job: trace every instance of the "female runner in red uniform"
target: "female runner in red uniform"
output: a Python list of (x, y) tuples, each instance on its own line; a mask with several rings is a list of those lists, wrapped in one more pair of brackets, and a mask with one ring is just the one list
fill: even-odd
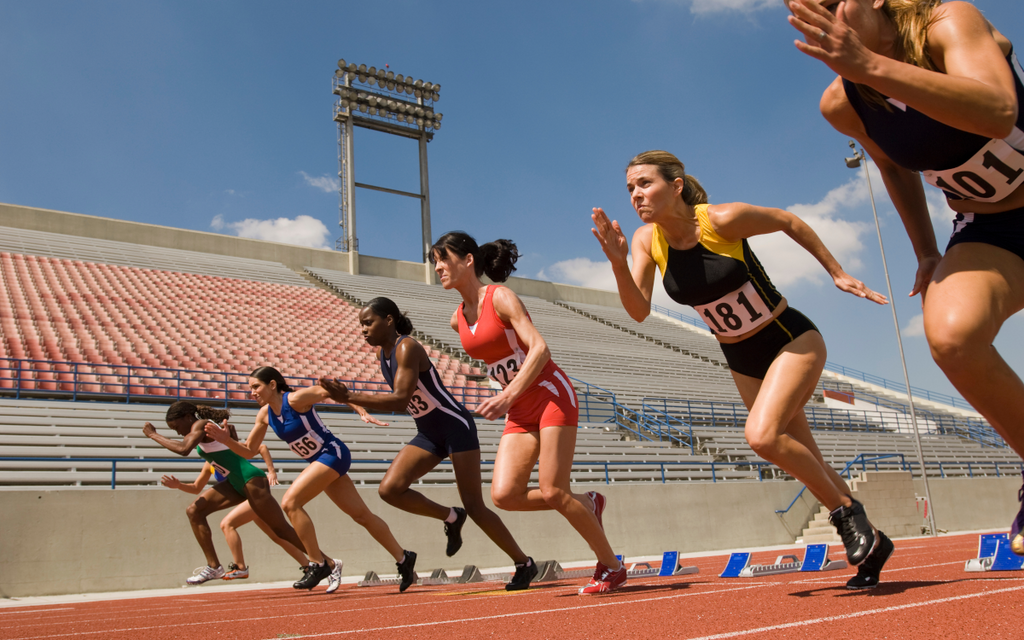
[[(464, 350), (472, 357), (487, 362), (490, 377), (500, 384), (503, 391), (481, 403), (476, 412), (489, 421), (506, 414), (506, 425), (495, 460), (491, 493), (492, 501), (498, 508), (515, 511), (558, 510), (587, 542), (599, 560), (592, 580), (579, 591), (583, 594), (606, 592), (626, 584), (626, 570), (607, 541), (600, 519), (606, 499), (595, 491), (579, 496), (570, 490), (570, 475), (578, 426), (578, 409), (575, 392), (566, 375), (551, 359), (548, 347), (534, 326), (521, 300), (507, 287), (483, 284), (479, 278), (484, 273), (494, 282), (504, 282), (515, 268), (518, 253), (512, 241), (500, 240), (479, 246), (473, 238), (461, 231), (444, 234), (431, 248), (430, 257), (444, 289), (456, 289), (464, 300), (451, 318), (451, 327), (459, 333)], [(539, 459), (539, 488), (528, 487), (530, 473)]]

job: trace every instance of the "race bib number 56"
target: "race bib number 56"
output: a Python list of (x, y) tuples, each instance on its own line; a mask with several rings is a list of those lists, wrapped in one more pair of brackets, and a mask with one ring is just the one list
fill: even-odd
[(756, 291), (749, 280), (743, 286), (711, 303), (693, 306), (716, 335), (731, 337), (742, 335), (772, 320), (772, 313)]

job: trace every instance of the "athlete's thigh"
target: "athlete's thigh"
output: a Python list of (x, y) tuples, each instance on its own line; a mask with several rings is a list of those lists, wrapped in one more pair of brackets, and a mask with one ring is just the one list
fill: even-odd
[(282, 502), (290, 502), (299, 506), (303, 506), (318, 495), (326, 490), (328, 486), (340, 477), (337, 471), (321, 463), (312, 462), (300, 474), (285, 493)]
[(731, 373), (742, 400), (748, 411), (752, 408), (762, 385), (762, 380), (757, 378), (741, 374), (735, 371), (731, 371)]
[(226, 480), (203, 491), (194, 502), (196, 512), (204, 516), (217, 511), (225, 509), (238, 504), (244, 501), (245, 497), (238, 493)]
[(818, 331), (807, 331), (782, 348), (772, 363), (762, 382), (750, 412), (750, 423), (761, 429), (768, 429), (776, 434), (785, 432), (791, 420), (810, 398), (823, 370), (826, 357), (824, 341)]
[(414, 445), (406, 445), (398, 452), (385, 474), (382, 483), (393, 488), (407, 489), (414, 482), (438, 465), (443, 459), (426, 450)]
[(538, 473), (541, 487), (552, 486), (568, 490), (570, 482), (570, 477), (575, 450), (578, 427), (574, 426), (550, 426), (541, 430), (541, 447)]
[(248, 500), (247, 500), (237, 506), (228, 513), (222, 521), (222, 525), (225, 524), (234, 528), (238, 528), (248, 523), (253, 521), (256, 517)]
[[(942, 259), (927, 290), (924, 305), (924, 319), (926, 335), (930, 342), (941, 337), (947, 339), (961, 339), (972, 337), (991, 343), (1005, 320), (1024, 307), (1024, 260), (1009, 251), (983, 243), (962, 243), (952, 246)], [(946, 335), (939, 336), (943, 332), (950, 332)]]
[(527, 432), (525, 433), (507, 433), (501, 437), (495, 459), (493, 484), (501, 488), (510, 487), (524, 490), (528, 484), (530, 476), (541, 450), (541, 441), (540, 432)]

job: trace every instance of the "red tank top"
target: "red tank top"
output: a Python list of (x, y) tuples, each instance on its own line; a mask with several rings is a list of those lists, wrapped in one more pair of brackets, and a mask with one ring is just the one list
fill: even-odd
[[(528, 350), (511, 325), (503, 322), (493, 308), (492, 294), (500, 285), (487, 285), (481, 314), (473, 331), (464, 316), (464, 303), (460, 304), (457, 315), (459, 335), (464, 349), (472, 358), (484, 361), (487, 365), (489, 376), (504, 388), (513, 380), (526, 358)], [(530, 387), (547, 378), (559, 368), (550, 358)]]

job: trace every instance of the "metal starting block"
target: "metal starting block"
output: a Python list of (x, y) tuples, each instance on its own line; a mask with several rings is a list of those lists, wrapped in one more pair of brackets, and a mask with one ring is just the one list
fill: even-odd
[(750, 565), (750, 552), (735, 553), (731, 554), (726, 567), (720, 577), (729, 578), (742, 577), (746, 578), (800, 572), (815, 572), (842, 569), (848, 566), (846, 560), (830, 561), (827, 556), (828, 552), (828, 544), (815, 544), (806, 546), (803, 560), (798, 559), (796, 555), (780, 555), (772, 565)]
[(965, 572), (1006, 571), (1021, 570), (1024, 565), (1024, 558), (1013, 553), (1010, 547), (1009, 537), (1007, 533), (999, 534), (982, 534), (979, 538), (978, 558), (967, 560), (965, 566)]

